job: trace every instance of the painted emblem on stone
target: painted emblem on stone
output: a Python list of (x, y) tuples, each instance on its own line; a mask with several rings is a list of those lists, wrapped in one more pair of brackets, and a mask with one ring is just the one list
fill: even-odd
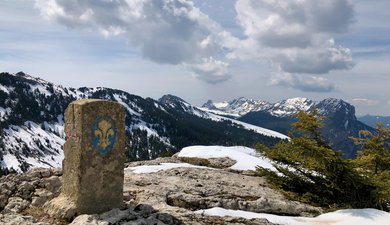
[(104, 155), (111, 151), (115, 142), (117, 133), (116, 132), (116, 127), (115, 123), (110, 116), (102, 116), (102, 117), (98, 117), (93, 123), (92, 128), (92, 145), (95, 150), (101, 154)]

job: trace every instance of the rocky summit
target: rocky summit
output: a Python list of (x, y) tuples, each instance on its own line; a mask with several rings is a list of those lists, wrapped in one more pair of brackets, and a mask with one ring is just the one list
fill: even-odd
[[(209, 216), (202, 213), (202, 209), (219, 207), (227, 209), (295, 216), (301, 215), (312, 216), (321, 213), (321, 209), (304, 204), (288, 200), (279, 193), (271, 188), (263, 178), (255, 176), (251, 171), (237, 171), (227, 168), (236, 162), (228, 158), (211, 159), (181, 158), (175, 156), (170, 158), (160, 158), (153, 160), (128, 163), (125, 170), (124, 193), (124, 202), (122, 207), (104, 213), (89, 215), (85, 214), (74, 217), (61, 219), (48, 215), (42, 210), (49, 201), (59, 195), (62, 185), (62, 172), (58, 170), (37, 168), (23, 174), (12, 174), (0, 178), (0, 224), (18, 225), (23, 224), (45, 225), (50, 224), (94, 225), (125, 224), (223, 224), (242, 224), (265, 225), (273, 224), (265, 219), (250, 219), (227, 217)], [(197, 166), (174, 168), (145, 173), (136, 169), (142, 167), (165, 164), (175, 164), (184, 162), (193, 164)]]

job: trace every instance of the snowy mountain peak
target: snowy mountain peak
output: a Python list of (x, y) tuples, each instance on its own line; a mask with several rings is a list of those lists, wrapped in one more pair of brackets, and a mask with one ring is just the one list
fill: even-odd
[(248, 99), (241, 97), (240, 98), (234, 99), (230, 101), (226, 101), (215, 103), (211, 100), (208, 100), (202, 107), (204, 110), (220, 115), (228, 116), (237, 118), (241, 116), (245, 115), (250, 112), (254, 112), (263, 111), (269, 113), (274, 116), (281, 117), (289, 117), (294, 116), (297, 112), (302, 111), (307, 111), (311, 110), (314, 106), (319, 109), (320, 113), (326, 116), (341, 110), (346, 114), (354, 115), (355, 109), (352, 105), (340, 99), (328, 98), (318, 102), (313, 101), (309, 99), (300, 97), (286, 99), (275, 103), (270, 103), (265, 101)]
[(182, 98), (169, 94), (165, 94), (167, 95), (163, 95), (158, 101), (162, 104), (180, 103), (183, 103), (190, 104), (188, 103), (184, 100)]
[(35, 83), (35, 82), (40, 84), (45, 85), (49, 84), (50, 83), (40, 78), (36, 77), (33, 76), (25, 73), (21, 71), (15, 74), (10, 74), (16, 77), (22, 78), (27, 80), (32, 81)]
[(355, 114), (355, 107), (352, 105), (340, 99), (331, 98), (327, 98), (317, 103), (316, 106), (319, 110), (320, 113), (325, 116), (328, 117), (332, 116), (333, 117), (343, 118), (342, 124), (344, 124), (345, 129), (347, 129), (351, 122), (349, 121), (353, 121), (357, 120)]
[(172, 95), (168, 94), (163, 96), (157, 101), (164, 106), (174, 110), (178, 112), (187, 113), (200, 116), (200, 117), (204, 117), (202, 115), (204, 112), (200, 110), (196, 107), (190, 104), (184, 100), (179, 97)]
[(238, 117), (246, 114), (249, 112), (253, 111), (257, 111), (269, 108), (271, 106), (268, 102), (264, 101), (249, 99), (248, 99), (244, 97), (239, 97), (239, 98), (231, 100), (232, 101), (226, 101), (214, 103), (212, 100), (208, 100), (204, 105), (203, 103), (202, 109), (221, 115), (233, 117)]
[(307, 111), (314, 105), (313, 101), (310, 100), (306, 98), (291, 98), (289, 99), (283, 100), (273, 105), (270, 110), (269, 110), (272, 115), (279, 116), (288, 116), (293, 115), (300, 111)]

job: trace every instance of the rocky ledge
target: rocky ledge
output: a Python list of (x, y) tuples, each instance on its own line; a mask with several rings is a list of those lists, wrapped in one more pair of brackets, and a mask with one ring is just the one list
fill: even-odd
[[(123, 208), (117, 209), (98, 215), (80, 215), (75, 218), (69, 218), (62, 220), (51, 217), (42, 210), (46, 202), (60, 194), (61, 184), (61, 170), (36, 169), (24, 174), (16, 174), (0, 177), (0, 224), (41, 224), (103, 225), (116, 224), (156, 224), (160, 225), (167, 224), (243, 224), (264, 225), (273, 224), (264, 219), (253, 219), (249, 220), (240, 218), (205, 216), (198, 210), (216, 207), (238, 210), (286, 215), (301, 215), (308, 216), (320, 214), (321, 209), (304, 204), (288, 200), (279, 193), (271, 188), (263, 178), (254, 176), (251, 172), (239, 172), (228, 169), (234, 162), (228, 158), (222, 159), (212, 159), (208, 160), (171, 157), (173, 158), (160, 158), (155, 160), (130, 163), (125, 171), (124, 202)], [(162, 163), (181, 163), (184, 162), (200, 165), (204, 167), (192, 167), (176, 168), (150, 173), (137, 173), (132, 169), (138, 166), (153, 165), (158, 165)]]

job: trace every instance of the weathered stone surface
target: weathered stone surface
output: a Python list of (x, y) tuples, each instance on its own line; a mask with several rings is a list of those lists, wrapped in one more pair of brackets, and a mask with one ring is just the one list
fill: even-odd
[[(52, 172), (58, 170), (38, 168), (23, 174), (13, 174), (6, 176), (0, 177), (0, 210), (18, 212), (26, 209), (26, 206), (40, 207), (47, 201), (58, 195), (58, 191), (61, 187), (61, 180), (56, 174), (61, 174)], [(50, 192), (52, 191), (56, 193)]]
[(24, 181), (18, 186), (16, 196), (18, 196), (24, 199), (30, 199), (34, 190), (34, 184), (33, 186), (30, 182)]
[(40, 188), (38, 189), (36, 189), (33, 195), (32, 200), (31, 202), (32, 206), (36, 207), (40, 207), (44, 205), (48, 200), (53, 198), (53, 193), (46, 189)]
[(111, 224), (126, 225), (139, 225), (143, 224), (148, 225), (154, 224), (159, 225), (177, 225), (184, 224), (174, 217), (170, 215), (163, 213), (159, 213), (150, 206), (143, 204), (135, 210), (129, 209), (124, 210), (114, 209), (110, 211), (97, 215), (98, 214), (90, 215), (81, 215), (75, 218), (70, 225), (107, 225)]
[(60, 192), (62, 184), (60, 177), (56, 176), (50, 176), (52, 177), (43, 178), (41, 183), (44, 187), (44, 188), (52, 193), (56, 196), (58, 196)]
[[(129, 172), (125, 177), (125, 186), (124, 190), (134, 196), (135, 200), (152, 206), (158, 211), (167, 213), (176, 217), (184, 222), (190, 224), (191, 218), (196, 217), (192, 212), (194, 210), (216, 207), (221, 207), (229, 209), (250, 211), (252, 212), (295, 215), (316, 215), (320, 213), (322, 209), (288, 200), (278, 192), (269, 187), (264, 178), (245, 175), (225, 169), (176, 168), (169, 170), (146, 174), (137, 174)], [(261, 224), (265, 221), (258, 221), (251, 224)], [(147, 164), (152, 164), (152, 161), (148, 161)], [(136, 162), (137, 166), (143, 163)], [(213, 224), (224, 224), (216, 222)]]
[[(116, 224), (120, 225), (131, 224), (139, 225), (143, 224), (147, 225), (151, 224), (170, 225), (182, 224), (201, 225), (208, 224), (241, 225), (247, 224), (256, 225), (273, 225), (265, 219), (254, 219), (250, 220), (241, 218), (208, 216), (195, 213), (191, 210), (217, 206), (232, 209), (239, 209), (248, 211), (296, 215), (311, 215), (319, 213), (320, 209), (303, 204), (287, 200), (279, 193), (269, 187), (263, 178), (245, 175), (224, 169), (175, 168), (170, 170), (147, 174), (125, 173), (125, 186), (124, 191), (126, 206), (124, 210), (116, 209), (101, 214), (83, 215), (77, 216), (71, 224), (99, 225)], [(46, 216), (39, 206), (45, 203), (45, 209), (48, 205), (47, 201), (55, 196), (49, 189), (48, 180), (62, 180), (52, 170), (42, 169), (40, 173), (46, 174), (51, 173), (51, 177), (42, 176), (32, 172), (0, 177), (0, 193), (4, 193), (7, 208), (0, 213), (0, 224), (20, 224), (43, 225), (43, 221), (48, 221), (54, 225), (65, 224), (61, 222), (41, 218)], [(53, 215), (62, 215), (59, 217), (72, 219), (76, 213), (74, 205), (68, 199), (55, 198), (50, 205), (56, 204), (62, 207), (51, 207)], [(16, 188), (20, 186), (29, 187), (26, 180), (34, 187), (31, 199), (24, 199), (16, 196), (18, 192)], [(181, 162), (173, 158), (166, 158), (151, 161), (131, 163), (138, 165), (146, 164), (153, 165), (163, 162)], [(36, 218), (21, 215), (22, 213), (36, 216)], [(24, 209), (20, 214), (14, 213)], [(52, 171), (47, 173), (43, 170)], [(57, 177), (50, 179), (46, 178)]]
[(51, 224), (40, 222), (39, 222), (34, 218), (30, 216), (23, 216), (19, 214), (9, 213), (7, 214), (0, 214), (0, 225), (49, 225)]
[(44, 204), (44, 210), (49, 214), (54, 217), (65, 219), (69, 221), (74, 218), (77, 212), (77, 210), (75, 202), (71, 200), (67, 197), (65, 195), (61, 195)]
[(20, 212), (27, 208), (29, 206), (30, 202), (19, 197), (10, 197), (8, 200), (8, 204), (5, 206), (4, 211), (9, 212), (19, 213)]
[(90, 215), (84, 214), (75, 218), (71, 224), (69, 225), (109, 225), (109, 223), (105, 221), (99, 221), (98, 217), (95, 215)]
[[(72, 205), (69, 209), (79, 215), (86, 213), (90, 214), (95, 213), (100, 213), (115, 208), (121, 207), (123, 203), (123, 171), (125, 158), (124, 145), (124, 135), (125, 129), (124, 124), (124, 119), (125, 113), (123, 108), (120, 104), (115, 102), (92, 99), (85, 99), (72, 102), (65, 111), (65, 131), (67, 138), (64, 147), (64, 152), (65, 158), (63, 162), (63, 184), (61, 194), (59, 200), (55, 199), (45, 207), (50, 213), (57, 212), (53, 207), (65, 208), (61, 204)], [(68, 213), (61, 213), (69, 216)]]

